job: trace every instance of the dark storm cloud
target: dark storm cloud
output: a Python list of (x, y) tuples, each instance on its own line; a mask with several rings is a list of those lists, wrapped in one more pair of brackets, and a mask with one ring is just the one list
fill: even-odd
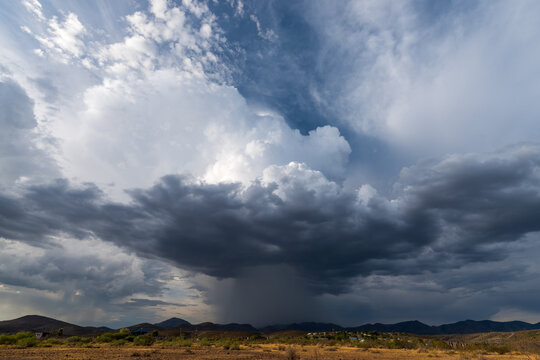
[(502, 252), (493, 245), (518, 239), (524, 234), (539, 230), (540, 197), (539, 193), (540, 187), (538, 147), (534, 146), (522, 146), (485, 159), (475, 156), (451, 157), (440, 163), (433, 166), (417, 166), (404, 170), (402, 177), (408, 187), (406, 191), (407, 201), (412, 210), (428, 212), (443, 222), (441, 240), (436, 249), (473, 259), (477, 256), (484, 256), (490, 253), (489, 246), (493, 249), (492, 257), (500, 257)]
[[(2, 242), (3, 250), (0, 254), (0, 283), (40, 290), (62, 291), (65, 297), (71, 297), (76, 290), (83, 291), (85, 302), (99, 304), (132, 295), (136, 288), (138, 293), (150, 295), (161, 295), (164, 283), (158, 279), (168, 271), (164, 265), (148, 266), (140, 266), (134, 263), (134, 259), (124, 254), (109, 255), (97, 253), (100, 251), (89, 251), (89, 244), (80, 244), (76, 246), (79, 251), (63, 247), (57, 243), (53, 243), (39, 251), (33, 248)], [(26, 256), (13, 256), (15, 251), (9, 247), (14, 247), (21, 253), (30, 253)], [(133, 270), (141, 271), (143, 276), (132, 273)], [(104, 247), (102, 251), (110, 251), (110, 248)], [(112, 275), (117, 281), (111, 281)]]
[(86, 240), (68, 239), (51, 239), (40, 248), (18, 241), (0, 240), (0, 302), (14, 305), (15, 315), (30, 311), (50, 316), (65, 316), (69, 314), (73, 322), (88, 321), (101, 325), (105, 322), (115, 326), (121, 323), (141, 322), (153, 317), (165, 306), (177, 307), (182, 305), (159, 300), (146, 299), (142, 297), (162, 297), (167, 290), (167, 280), (171, 279), (171, 267), (159, 261), (141, 259), (134, 255), (122, 251), (116, 246), (93, 239)]
[(167, 302), (159, 300), (144, 299), (138, 298), (131, 298), (129, 301), (121, 304), (119, 304), (123, 307), (135, 307), (133, 308), (146, 307), (161, 306), (165, 305), (182, 306), (187, 306), (189, 305)]
[(346, 291), (353, 277), (375, 273), (391, 275), (418, 274), (422, 272), (456, 268), (469, 263), (495, 261), (505, 257), (506, 245), (528, 233), (540, 230), (540, 197), (539, 193), (540, 147), (525, 145), (487, 156), (455, 156), (433, 164), (420, 164), (404, 170), (400, 182), (396, 185), (397, 197), (392, 201), (376, 195), (362, 201), (354, 194), (343, 190), (327, 191), (305, 180), (283, 177), (271, 184), (255, 183), (245, 190), (238, 184), (211, 185), (191, 182), (179, 176), (166, 176), (151, 188), (130, 191), (132, 202), (126, 205), (108, 203), (98, 188), (90, 184), (77, 189), (64, 180), (45, 186), (30, 186), (21, 197), (3, 196), (0, 200), (0, 235), (7, 238), (47, 244), (47, 237), (61, 232), (80, 238), (92, 235), (135, 251), (142, 256), (165, 259), (182, 268), (219, 278), (236, 277), (246, 269), (261, 266), (284, 265), (294, 269), (312, 293), (338, 293)]

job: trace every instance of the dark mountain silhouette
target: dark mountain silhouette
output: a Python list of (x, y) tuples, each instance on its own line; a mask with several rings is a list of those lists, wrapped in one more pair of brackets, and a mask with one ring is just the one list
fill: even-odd
[(440, 329), (435, 326), (430, 326), (415, 320), (416, 321), (409, 321), (401, 322), (394, 324), (383, 324), (379, 323), (371, 324), (366, 324), (359, 326), (346, 328), (351, 331), (366, 331), (389, 332), (401, 332), (427, 335), (432, 334), (436, 334), (440, 333)]
[(418, 321), (409, 321), (392, 324), (367, 324), (356, 327), (346, 328), (352, 331), (367, 331), (390, 332), (404, 332), (421, 335), (454, 334), (467, 334), (489, 332), (507, 332), (540, 329), (540, 323), (534, 324), (519, 321), (499, 322), (486, 320), (482, 321), (467, 320), (454, 323), (437, 326), (430, 326)]
[[(501, 322), (486, 320), (480, 321), (468, 320), (437, 326), (430, 326), (418, 321), (408, 321), (391, 324), (385, 324), (377, 323), (345, 328), (335, 324), (329, 323), (305, 322), (301, 323), (283, 324), (268, 326), (258, 329), (249, 324), (239, 324), (235, 323), (225, 324), (218, 324), (207, 322), (196, 324), (191, 324), (187, 321), (177, 318), (172, 318), (156, 324), (144, 323), (128, 326), (130, 330), (144, 329), (148, 331), (158, 330), (209, 331), (224, 332), (231, 331), (253, 333), (263, 332), (267, 333), (287, 331), (297, 331), (302, 332), (355, 331), (399, 332), (424, 335), (467, 334), (493, 332), (508, 332), (540, 329), (540, 323), (532, 324), (520, 321)], [(87, 335), (115, 331), (107, 327), (85, 327), (38, 315), (28, 315), (12, 320), (0, 321), (0, 333), (13, 333), (21, 331), (44, 332), (54, 334), (62, 327), (64, 336)]]
[(154, 325), (165, 328), (170, 328), (181, 325), (191, 325), (189, 322), (183, 319), (175, 317), (174, 317), (158, 323), (155, 323)]
[(345, 329), (338, 325), (330, 323), (304, 322), (302, 323), (284, 324), (280, 324), (268, 326), (260, 329), (260, 331), (265, 333), (281, 331), (291, 331), (295, 330), (297, 331), (314, 332), (337, 331), (341, 331)]
[(60, 328), (63, 329), (63, 334), (67, 336), (80, 335), (85, 335), (94, 333), (98, 333), (106, 331), (112, 331), (111, 329), (104, 327), (96, 328), (98, 327), (84, 327), (47, 317), (36, 315), (28, 315), (12, 320), (0, 321), (0, 333), (13, 333), (21, 331), (56, 333)]
[(487, 320), (482, 321), (466, 320), (450, 324), (442, 325), (438, 327), (440, 330), (439, 334), (464, 334), (484, 332), (507, 332), (540, 329), (540, 323), (534, 324), (530, 324), (525, 322), (519, 321), (499, 322)]
[(160, 330), (164, 329), (163, 327), (155, 325), (156, 324), (146, 323), (141, 323), (133, 325), (127, 327), (130, 331), (134, 331), (136, 330), (143, 329), (147, 331)]
[(217, 324), (209, 322), (205, 322), (198, 324), (183, 324), (172, 327), (172, 329), (178, 329), (188, 331), (231, 331), (254, 332), (258, 332), (260, 331), (249, 324), (239, 324), (235, 323), (223, 324)]

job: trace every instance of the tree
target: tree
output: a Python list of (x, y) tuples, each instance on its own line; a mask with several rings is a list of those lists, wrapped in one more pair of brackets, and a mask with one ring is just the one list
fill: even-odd
[(56, 333), (56, 335), (60, 337), (61, 336), (63, 336), (63, 328), (59, 328)]

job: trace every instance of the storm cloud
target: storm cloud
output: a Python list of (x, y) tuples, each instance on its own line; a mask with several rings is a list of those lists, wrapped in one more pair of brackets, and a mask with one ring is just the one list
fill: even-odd
[(2, 196), (0, 236), (45, 245), (50, 237), (61, 234), (82, 238), (93, 236), (133, 251), (141, 256), (163, 259), (181, 268), (217, 278), (234, 278), (254, 267), (284, 265), (294, 269), (305, 282), (307, 291), (315, 294), (347, 292), (353, 279), (371, 274), (404, 275), (458, 268), (469, 263), (502, 260), (506, 255), (506, 245), (539, 230), (540, 196), (538, 192), (540, 147), (536, 145), (524, 145), (488, 155), (451, 156), (434, 164), (419, 164), (403, 170), (400, 180), (395, 187), (396, 197), (388, 200), (366, 185), (355, 192), (347, 191), (318, 172), (296, 163), (268, 169), (260, 180), (248, 186), (237, 184), (208, 184), (173, 175), (164, 177), (151, 188), (130, 190), (131, 203), (127, 204), (111, 203), (96, 186), (75, 187), (65, 180), (42, 186), (31, 186), (19, 197)]
[(9, 318), (33, 312), (88, 324), (103, 321), (116, 326), (177, 316), (193, 321), (252, 322), (258, 326), (278, 322), (322, 320), (352, 325), (366, 321), (395, 321), (417, 319), (433, 323), (474, 318), (540, 321), (538, 276), (540, 188), (540, 163), (537, 52), (539, 6), (533, 2), (450, 2), (436, 5), (422, 1), (286, 2), (154, 0), (118, 3), (37, 1), (3, 2), (0, 8), (0, 212), (0, 317)]

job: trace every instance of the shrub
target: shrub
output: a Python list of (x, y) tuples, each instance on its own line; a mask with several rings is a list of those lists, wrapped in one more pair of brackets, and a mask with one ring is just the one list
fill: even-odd
[(17, 340), (15, 337), (15, 335), (11, 335), (3, 334), (1, 335), (0, 336), (0, 345), (10, 345), (15, 344)]
[(287, 350), (286, 355), (286, 359), (289, 360), (299, 360), (300, 358), (300, 357), (297, 353), (295, 349), (291, 347), (290, 346)]
[(81, 342), (82, 339), (78, 336), (72, 336), (68, 338), (65, 341), (68, 343), (76, 343)]
[(34, 338), (35, 340), (35, 334), (31, 332), (19, 332), (15, 334), (15, 337), (17, 340), (25, 338)]
[(96, 338), (96, 342), (100, 342), (107, 343), (112, 342), (114, 339), (114, 337), (112, 333), (104, 333)]
[(448, 344), (443, 341), (439, 339), (433, 339), (431, 343), (431, 346), (436, 349), (449, 349), (451, 348)]
[(40, 345), (43, 346), (49, 347), (53, 345), (60, 345), (64, 343), (60, 340), (55, 338), (50, 338), (41, 342)]
[(37, 341), (35, 337), (35, 336), (31, 337), (24, 337), (17, 340), (16, 344), (17, 346), (26, 347), (32, 347), (36, 345), (37, 345)]
[(176, 337), (170, 338), (164, 341), (162, 345), (169, 346), (170, 346), (191, 347), (193, 344), (193, 340), (191, 339), (186, 339), (182, 336), (180, 337)]
[(199, 343), (202, 346), (210, 346), (212, 344), (210, 340), (206, 338), (202, 338)]
[(149, 346), (153, 344), (154, 340), (153, 338), (147, 335), (140, 335), (136, 337), (135, 337), (133, 342), (134, 342), (135, 345), (140, 346)]
[(27, 347), (36, 345), (37, 341), (34, 334), (30, 332), (19, 332), (13, 335), (4, 334), (0, 335), (0, 344), (7, 345), (15, 345)]

